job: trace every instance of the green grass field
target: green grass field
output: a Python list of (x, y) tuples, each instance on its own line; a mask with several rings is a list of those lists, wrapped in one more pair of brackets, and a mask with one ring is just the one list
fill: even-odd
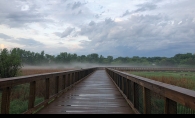
[(134, 71), (125, 71), (126, 73), (133, 74), (139, 76), (140, 76), (154, 80), (170, 84), (178, 86), (189, 89), (194, 90), (195, 90), (195, 73), (193, 72), (176, 72), (170, 71), (160, 72), (144, 71), (143, 72), (141, 71), (138, 72)]

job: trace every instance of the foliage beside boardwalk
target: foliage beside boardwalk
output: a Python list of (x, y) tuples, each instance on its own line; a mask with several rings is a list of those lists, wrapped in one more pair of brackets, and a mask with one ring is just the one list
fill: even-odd
[(140, 76), (154, 80), (169, 84), (178, 86), (189, 89), (194, 90), (195, 90), (195, 73), (193, 72), (175, 72), (171, 71), (161, 72), (146, 72), (148, 71), (143, 72), (139, 72), (131, 71), (132, 72), (126, 71), (128, 73), (133, 74), (139, 76)]

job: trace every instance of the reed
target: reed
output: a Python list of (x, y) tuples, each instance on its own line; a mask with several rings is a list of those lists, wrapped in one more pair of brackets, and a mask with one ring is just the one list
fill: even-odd
[(139, 72), (129, 71), (125, 71), (125, 72), (139, 76), (140, 76), (151, 79), (157, 81), (158, 81), (169, 84), (185, 88), (193, 90), (195, 90), (195, 74), (192, 72)]

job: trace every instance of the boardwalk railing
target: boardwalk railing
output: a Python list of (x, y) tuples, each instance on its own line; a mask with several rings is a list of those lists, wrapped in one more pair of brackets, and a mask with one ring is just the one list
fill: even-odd
[[(160, 82), (145, 78), (126, 73), (118, 70), (128, 70), (128, 68), (121, 68), (117, 67), (115, 68), (106, 68), (107, 73), (121, 92), (129, 104), (136, 113), (141, 114), (195, 114), (195, 91), (194, 91), (176, 86), (171, 85)], [(144, 69), (137, 68), (133, 70), (150, 70), (148, 69)], [(160, 69), (162, 70), (166, 70), (167, 72), (167, 69)], [(182, 68), (181, 71), (183, 71)]]
[[(16, 113), (23, 114), (21, 113), (30, 114), (35, 112), (39, 109), (47, 105), (48, 104), (63, 93), (85, 78), (97, 69), (98, 68), (89, 68), (87, 69), (75, 70), (60, 72), (50, 73), (44, 74), (40, 74), (29, 76), (16, 77), (10, 78), (0, 79), (0, 114), (10, 114), (14, 113), (15, 115)], [(20, 111), (15, 111), (18, 110)]]

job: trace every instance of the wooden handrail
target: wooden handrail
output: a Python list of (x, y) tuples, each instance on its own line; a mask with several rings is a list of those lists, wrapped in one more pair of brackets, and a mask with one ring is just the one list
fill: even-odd
[[(72, 70), (68, 71), (56, 72), (51, 73), (39, 74), (27, 76), (16, 77), (0, 79), (0, 90), (2, 90), (1, 113), (0, 111), (1, 114), (9, 114), (10, 104), (10, 95), (12, 88), (18, 85), (27, 84), (27, 83), (30, 85), (29, 90), (28, 109), (24, 113), (30, 114), (34, 112), (41, 107), (45, 106), (52, 100), (59, 96), (64, 92), (66, 91), (79, 82), (94, 72), (97, 68), (85, 68), (87, 69)], [(42, 80), (46, 84), (41, 86), (45, 86), (44, 101), (43, 101), (37, 105), (35, 105), (36, 91), (37, 81), (38, 81)], [(55, 93), (52, 95), (50, 95), (51, 87), (50, 89), (50, 84), (54, 84), (55, 88)], [(49, 79), (54, 78), (55, 83), (51, 83)]]
[[(135, 85), (138, 85), (142, 87), (143, 89), (142, 88), (143, 95), (142, 93), (143, 99), (143, 113), (147, 113), (147, 111), (150, 111), (151, 113), (151, 110), (148, 106), (149, 106), (146, 101), (151, 101), (151, 98), (146, 96), (148, 95), (152, 92), (153, 92), (165, 98), (164, 113), (177, 113), (177, 104), (180, 104), (190, 109), (194, 110), (193, 114), (194, 112), (195, 114), (195, 91), (172, 85), (160, 82), (142, 77), (130, 74), (120, 71), (116, 70), (112, 68), (106, 68), (106, 70), (109, 75), (113, 80), (126, 98), (130, 98), (129, 97), (126, 91), (133, 93), (133, 98), (136, 94), (135, 89)], [(141, 113), (138, 108), (135, 107), (137, 103), (136, 102), (137, 99), (140, 99), (138, 98), (135, 98), (131, 100), (127, 99), (130, 103), (131, 107), (133, 107), (136, 112)], [(129, 84), (132, 84), (134, 89), (131, 89), (131, 92), (127, 85)], [(124, 81), (129, 81), (128, 80), (132, 82), (124, 85)], [(149, 109), (150, 109), (150, 110), (146, 110)]]

